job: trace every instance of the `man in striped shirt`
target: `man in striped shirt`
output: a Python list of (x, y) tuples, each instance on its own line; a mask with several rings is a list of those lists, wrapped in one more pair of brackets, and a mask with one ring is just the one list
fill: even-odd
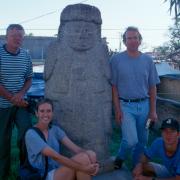
[(31, 126), (31, 119), (30, 115), (27, 110), (28, 103), (24, 100), (24, 96), (28, 89), (30, 88), (32, 80), (32, 64), (30, 56), (24, 49), (20, 48), (22, 44), (25, 32), (22, 26), (18, 24), (12, 24), (8, 26), (6, 33), (6, 43), (0, 49), (0, 179), (6, 179), (8, 175), (10, 167), (10, 159), (11, 139), (12, 129), (14, 122), (18, 129), (18, 146), (20, 143), (20, 141), (26, 129)]

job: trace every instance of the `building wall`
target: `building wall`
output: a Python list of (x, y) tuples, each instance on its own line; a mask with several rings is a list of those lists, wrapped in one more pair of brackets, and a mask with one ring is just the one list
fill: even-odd
[[(31, 55), (32, 59), (45, 59), (47, 54), (47, 49), (49, 45), (51, 42), (56, 40), (56, 37), (49, 37), (33, 36), (25, 36), (24, 42), (23, 43), (23, 47), (28, 50), (29, 50), (29, 51)], [(5, 36), (0, 36), (0, 45), (5, 43)]]
[(165, 75), (160, 77), (161, 82), (157, 87), (158, 92), (158, 96), (165, 98), (174, 100), (180, 102), (180, 75)]
[(176, 102), (177, 101), (167, 100), (162, 98), (158, 98), (157, 103), (157, 107), (158, 123), (157, 122), (158, 127), (159, 127), (162, 121), (163, 120), (170, 117), (177, 119), (179, 122), (180, 124), (180, 103)]

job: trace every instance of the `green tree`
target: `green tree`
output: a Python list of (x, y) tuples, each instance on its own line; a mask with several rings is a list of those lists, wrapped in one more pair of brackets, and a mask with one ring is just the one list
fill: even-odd
[(170, 37), (170, 41), (165, 43), (161, 46), (154, 48), (154, 52), (158, 58), (163, 59), (170, 60), (177, 64), (180, 68), (180, 0), (164, 0), (164, 2), (169, 2), (170, 4), (170, 9), (169, 7), (170, 15), (174, 10), (175, 17), (175, 21), (174, 26), (170, 27), (169, 30)]
[(180, 20), (180, 0), (165, 0), (165, 2), (169, 2), (170, 4), (170, 8), (169, 9), (171, 15), (172, 12), (173, 11), (175, 15), (175, 19), (176, 23)]
[(161, 46), (155, 47), (153, 50), (153, 51), (156, 55), (156, 58), (159, 59), (163, 60), (167, 59), (167, 58), (171, 51), (170, 48), (169, 42), (167, 43), (165, 43)]
[(28, 36), (34, 36), (34, 34), (33, 33), (29, 33), (29, 34), (26, 35)]
[(168, 54), (168, 58), (169, 58), (173, 61), (178, 63), (180, 66), (180, 21), (178, 21), (174, 26), (169, 29), (170, 33), (170, 43), (169, 41), (171, 51), (169, 55)]
[(175, 62), (179, 64), (180, 64), (180, 21), (179, 21), (173, 26), (169, 28), (170, 38), (169, 42), (164, 43), (162, 46), (159, 46), (155, 48), (154, 48), (153, 52), (154, 51), (158, 57), (158, 58), (163, 59), (170, 59), (170, 60)]
[(174, 50), (175, 51), (180, 49), (180, 21), (178, 21), (174, 26), (169, 29), (170, 33), (170, 44), (172, 48), (172, 50)]

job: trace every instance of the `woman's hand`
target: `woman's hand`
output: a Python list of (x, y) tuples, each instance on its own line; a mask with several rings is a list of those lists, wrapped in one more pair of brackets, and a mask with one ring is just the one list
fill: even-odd
[(97, 174), (99, 170), (99, 164), (97, 163), (92, 163), (94, 164), (89, 164), (85, 166), (83, 164), (83, 170), (81, 170), (88, 174), (93, 176)]

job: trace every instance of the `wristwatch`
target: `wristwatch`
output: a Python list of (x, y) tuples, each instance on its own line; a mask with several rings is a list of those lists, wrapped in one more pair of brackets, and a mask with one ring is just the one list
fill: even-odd
[(152, 177), (152, 180), (156, 180), (156, 178), (154, 177)]

